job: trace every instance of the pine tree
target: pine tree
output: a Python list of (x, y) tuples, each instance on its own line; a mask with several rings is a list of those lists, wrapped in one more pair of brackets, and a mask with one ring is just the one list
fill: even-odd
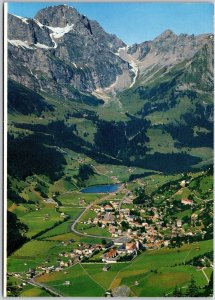
[(182, 293), (181, 289), (177, 286), (179, 285), (176, 285), (174, 290), (172, 294), (173, 297), (182, 297), (183, 296)]
[(199, 293), (198, 286), (197, 286), (195, 281), (193, 275), (192, 276), (188, 287), (187, 296), (191, 297), (195, 297), (198, 296)]

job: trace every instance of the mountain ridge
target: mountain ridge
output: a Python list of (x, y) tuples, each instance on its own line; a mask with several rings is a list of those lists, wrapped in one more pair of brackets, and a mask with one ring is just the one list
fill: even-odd
[[(34, 19), (30, 19), (9, 15), (9, 29), (8, 33), (9, 41), (9, 56), (12, 61), (12, 57), (18, 54), (15, 48), (19, 48), (19, 52), (28, 52), (27, 63), (32, 66), (22, 71), (28, 73), (28, 79), (22, 73), (22, 78), (18, 77), (15, 70), (16, 63), (13, 59), (13, 67), (9, 69), (9, 75), (13, 79), (24, 84), (28, 87), (50, 93), (51, 89), (59, 96), (74, 97), (70, 85), (82, 92), (92, 93), (95, 97), (105, 100), (108, 100), (118, 92), (133, 86), (138, 76), (144, 80), (148, 75), (148, 69), (155, 65), (161, 67), (165, 66), (170, 67), (186, 59), (193, 57), (196, 52), (213, 37), (208, 34), (198, 36), (182, 34), (178, 36), (168, 29), (152, 41), (147, 41), (140, 44), (135, 44), (129, 47), (114, 35), (106, 33), (98, 23), (97, 21), (91, 21), (87, 17), (80, 14), (77, 10), (66, 5), (60, 5), (42, 9), (36, 15)], [(41, 77), (49, 76), (48, 81), (38, 79), (37, 71), (39, 57), (43, 62), (40, 68)], [(23, 62), (23, 69), (25, 66), (25, 62)]]

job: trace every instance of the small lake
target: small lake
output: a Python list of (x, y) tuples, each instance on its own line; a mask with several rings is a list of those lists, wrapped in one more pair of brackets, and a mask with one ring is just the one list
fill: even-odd
[(98, 185), (85, 188), (80, 191), (83, 193), (110, 193), (115, 192), (119, 189), (121, 185), (119, 184), (113, 184), (109, 185)]

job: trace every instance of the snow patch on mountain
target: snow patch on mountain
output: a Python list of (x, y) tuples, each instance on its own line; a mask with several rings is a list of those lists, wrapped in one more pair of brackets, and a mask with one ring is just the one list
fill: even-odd
[(138, 74), (139, 69), (137, 63), (132, 59), (131, 58), (130, 65), (132, 67), (131, 71), (132, 69), (132, 71), (135, 75), (133, 78), (133, 80), (130, 86), (130, 88), (133, 87), (134, 83), (135, 84)]
[(118, 51), (114, 53), (116, 55), (120, 57), (121, 57), (121, 53), (124, 52), (128, 53), (127, 52), (129, 47), (127, 46), (123, 47), (118, 48)]
[(37, 43), (35, 44), (34, 45), (34, 46), (42, 49), (51, 49), (54, 47), (50, 47), (46, 45), (38, 43)]
[(40, 23), (37, 19), (34, 19), (34, 20), (38, 26), (42, 29), (44, 28), (44, 25)]
[(50, 29), (53, 33), (51, 33), (52, 37), (53, 38), (57, 39), (63, 37), (64, 35), (72, 30), (73, 30), (74, 24), (70, 25), (66, 24), (68, 25), (65, 27), (57, 27), (45, 26)]
[(28, 24), (28, 19), (23, 17), (18, 16), (14, 14), (10, 14), (12, 15), (21, 20), (22, 20), (23, 23)]
[(118, 49), (118, 50), (115, 54), (125, 61), (127, 61), (129, 64), (131, 68), (131, 70), (134, 74), (134, 76), (132, 80), (132, 83), (130, 84), (130, 88), (135, 84), (138, 74), (139, 69), (138, 67), (138, 63), (137, 59), (136, 59), (130, 54), (128, 52), (129, 47), (127, 45), (126, 47), (122, 47)]
[(8, 40), (8, 42), (14, 46), (24, 48), (32, 49), (34, 48), (30, 47), (27, 41), (15, 40)]

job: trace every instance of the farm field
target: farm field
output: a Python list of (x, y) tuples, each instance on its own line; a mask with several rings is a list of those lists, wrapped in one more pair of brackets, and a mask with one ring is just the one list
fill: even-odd
[[(119, 285), (134, 285), (131, 289), (136, 296), (161, 296), (165, 293), (171, 292), (176, 284), (181, 287), (187, 284), (190, 279), (192, 274), (199, 286), (203, 286), (207, 284), (207, 281), (203, 273), (196, 269), (195, 267), (184, 265), (184, 263), (194, 257), (212, 250), (212, 241), (207, 241), (183, 246), (179, 249), (164, 249), (152, 251), (148, 251), (140, 256), (119, 273), (110, 286), (113, 288)], [(133, 284), (136, 280), (140, 283), (137, 287)], [(153, 285), (155, 281), (157, 285)], [(200, 250), (195, 248), (200, 247)]]
[(96, 235), (106, 237), (110, 237), (111, 235), (105, 228), (93, 227), (87, 224), (84, 224), (78, 223), (76, 227), (76, 229), (80, 232), (85, 234), (85, 233), (89, 235)]
[[(48, 231), (39, 237), (43, 239), (44, 239), (48, 237), (57, 236), (66, 233), (68, 233), (72, 230), (70, 230), (73, 220), (77, 218), (78, 216), (83, 210), (82, 208), (78, 208), (74, 207), (66, 209), (68, 208), (66, 207), (62, 207), (61, 206), (60, 211), (66, 215), (69, 215), (70, 219), (69, 219), (61, 224), (57, 226), (52, 229), (48, 230)], [(61, 218), (61, 222), (62, 220), (64, 218)]]
[[(90, 277), (86, 271), (80, 264), (77, 264), (67, 270), (67, 274), (62, 277), (62, 274), (58, 272), (58, 273), (47, 274), (37, 278), (36, 282), (42, 283), (52, 288), (58, 292), (65, 296), (76, 297), (99, 297), (104, 296), (105, 290), (102, 286)], [(70, 285), (68, 286), (64, 285), (65, 281), (69, 281)]]
[(52, 296), (45, 291), (38, 287), (34, 287), (30, 286), (29, 287), (24, 289), (20, 295), (20, 297), (50, 297)]
[(67, 207), (61, 206), (60, 209), (61, 212), (65, 213), (65, 215), (69, 215), (71, 219), (72, 220), (76, 219), (79, 214), (83, 211), (83, 208), (75, 207)]
[(65, 251), (71, 249), (71, 245), (65, 246), (57, 241), (43, 241), (33, 240), (23, 245), (19, 250), (18, 250), (13, 253), (8, 259), (7, 264), (7, 269), (9, 273), (14, 272), (24, 273), (30, 269), (28, 268), (35, 268), (39, 265), (43, 264), (47, 265), (51, 265), (56, 262), (57, 254), (61, 251)]
[(58, 199), (62, 204), (63, 206), (67, 207), (83, 207), (89, 204), (97, 199), (99, 199), (99, 197), (102, 197), (95, 194), (84, 194), (80, 192), (75, 191), (73, 192), (68, 192), (59, 196)]
[(71, 222), (71, 220), (68, 220), (54, 228), (50, 230), (44, 234), (40, 236), (40, 239), (47, 239), (45, 238), (50, 237), (62, 234), (69, 232), (70, 232)]
[[(37, 281), (46, 285), (61, 293), (65, 296), (68, 295), (69, 287), (65, 287), (63, 284), (65, 280), (71, 280), (70, 295), (77, 297), (89, 295), (92, 292), (75, 288), (80, 279), (80, 286), (82, 286), (84, 280), (86, 280), (86, 289), (95, 288), (96, 296), (103, 296), (106, 291), (121, 285), (125, 285), (131, 288), (131, 295), (140, 297), (149, 296), (162, 296), (172, 292), (176, 284), (180, 287), (185, 288), (193, 275), (199, 287), (205, 286), (207, 281), (202, 271), (198, 270), (194, 267), (186, 264), (188, 260), (212, 250), (212, 241), (204, 241), (182, 246), (181, 248), (167, 249), (163, 249), (147, 251), (143, 253), (131, 262), (120, 263), (111, 265), (110, 269), (106, 272), (102, 271), (104, 263), (84, 263), (75, 265), (67, 270), (68, 273), (62, 278), (59, 272), (44, 275), (37, 278)], [(205, 270), (209, 276), (211, 272), (211, 267)]]
[(94, 280), (103, 286), (105, 290), (108, 290), (110, 287), (113, 280), (122, 269), (126, 268), (126, 267), (130, 264), (126, 262), (124, 263), (116, 264), (112, 264), (110, 269), (106, 272), (103, 271), (104, 263), (88, 263), (82, 264), (83, 267), (87, 272)]
[[(17, 277), (9, 276), (7, 280), (8, 280), (7, 284), (9, 288), (12, 286), (16, 286), (17, 288), (21, 290), (20, 297), (48, 297), (52, 296), (48, 293), (43, 289), (39, 287), (33, 286), (32, 285), (25, 282), (23, 286), (23, 280), (18, 279)], [(11, 293), (9, 291), (8, 295), (9, 297)]]
[(27, 237), (31, 237), (36, 234), (44, 230), (53, 226), (56, 222), (61, 221), (62, 221), (62, 218), (60, 217), (60, 213), (56, 211), (55, 207), (51, 206), (52, 207), (42, 207), (41, 209), (29, 212), (24, 215), (20, 216), (20, 220), (25, 223), (28, 227), (29, 229), (27, 233)]
[(208, 278), (210, 278), (211, 275), (213, 271), (213, 268), (211, 267), (206, 267), (208, 268), (204, 268), (204, 272), (205, 272)]
[[(131, 286), (131, 289), (134, 294), (139, 297), (147, 297), (145, 296), (152, 297), (162, 296), (172, 292), (176, 285), (180, 286), (182, 289), (188, 286), (188, 282), (190, 281), (192, 274), (197, 283), (200, 288), (207, 284), (207, 281), (201, 271), (196, 271), (195, 267), (185, 266), (181, 267), (166, 268), (164, 267), (158, 269), (157, 273), (149, 271), (142, 274), (141, 278), (138, 280), (138, 276), (135, 276), (128, 279), (124, 278), (121, 280), (121, 284), (129, 285), (133, 283), (133, 286)], [(140, 284), (136, 287), (133, 280), (137, 279)]]
[(74, 234), (76, 233), (70, 232), (68, 233), (66, 233), (58, 235), (51, 237), (47, 237), (46, 240), (52, 241), (67, 242), (69, 240), (74, 239), (76, 241), (75, 245), (80, 242), (83, 243), (89, 243), (94, 244), (101, 243), (102, 239), (100, 238), (93, 238), (85, 236)]

